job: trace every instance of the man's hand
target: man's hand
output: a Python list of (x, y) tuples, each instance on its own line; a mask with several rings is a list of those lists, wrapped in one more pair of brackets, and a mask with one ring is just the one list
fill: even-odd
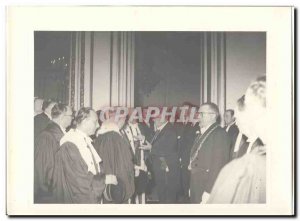
[(142, 144), (139, 148), (139, 149), (144, 150), (151, 150), (152, 146), (147, 140), (146, 143), (147, 144)]
[(116, 176), (111, 174), (109, 174), (105, 176), (105, 184), (112, 184), (117, 185), (118, 184)]
[(160, 157), (161, 163), (161, 169), (167, 172), (169, 172), (169, 169), (166, 161), (164, 157)]
[(201, 204), (206, 204), (210, 196), (210, 194), (206, 192), (204, 192), (202, 196), (202, 199)]
[(140, 134), (136, 136), (133, 136), (135, 140), (139, 140), (144, 142), (145, 138), (145, 136)]

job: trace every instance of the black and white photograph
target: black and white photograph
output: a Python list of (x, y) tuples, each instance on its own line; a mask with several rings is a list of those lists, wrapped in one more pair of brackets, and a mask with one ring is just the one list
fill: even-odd
[[(129, 7), (114, 9), (101, 9), (99, 28), (74, 28), (60, 25), (56, 28), (46, 28), (42, 25), (29, 30), (23, 40), (31, 39), (27, 49), (28, 57), (22, 57), (29, 62), (25, 68), (29, 68), (31, 76), (25, 83), (30, 81), (22, 99), (22, 92), (7, 93), (15, 99), (9, 99), (11, 111), (16, 108), (15, 102), (27, 103), (26, 118), (30, 125), (26, 130), (26, 138), (32, 141), (22, 146), (28, 151), (21, 162), (30, 171), (23, 182), (30, 191), (24, 195), (30, 206), (19, 204), (15, 211), (22, 214), (28, 206), (32, 214), (47, 214), (58, 206), (61, 210), (56, 214), (72, 214), (70, 209), (87, 208), (83, 215), (114, 215), (109, 212), (101, 213), (101, 210), (119, 208), (122, 214), (135, 215), (136, 208), (146, 209), (137, 214), (153, 214), (214, 215), (217, 208), (232, 208), (227, 212), (218, 212), (229, 215), (235, 214), (244, 215), (252, 208), (254, 214), (288, 214), (292, 211), (293, 185), (293, 160), (292, 127), (282, 137), (277, 136), (285, 126), (293, 123), (272, 117), (282, 112), (275, 107), (281, 102), (292, 102), (293, 91), (288, 83), (292, 76), (292, 52), (292, 42), (286, 41), (284, 46), (271, 47), (282, 41), (279, 34), (268, 29), (247, 27), (241, 30), (228, 23), (229, 30), (216, 28), (205, 26), (198, 25), (196, 17), (193, 21), (194, 28), (174, 28), (175, 21), (165, 21), (159, 29), (140, 29), (143, 20), (134, 20), (124, 15), (141, 16), (150, 27), (152, 23), (148, 19), (157, 12), (159, 19), (166, 12), (174, 19), (179, 11), (186, 15), (187, 21), (198, 14), (193, 8), (179, 8), (174, 12), (170, 9)], [(289, 149), (282, 158), (286, 164), (277, 164), (279, 155), (272, 152), (278, 150), (275, 141), (284, 137), (289, 140), (285, 148)], [(14, 140), (13, 151), (9, 152), (9, 176), (15, 177), (16, 164), (12, 162), (21, 158), (14, 155), (19, 148)], [(282, 67), (270, 54), (270, 50), (284, 50), (287, 65)], [(271, 7), (256, 9), (262, 20), (269, 22), (274, 14)], [(111, 29), (102, 27), (106, 17), (111, 18), (118, 13), (120, 15)], [(10, 202), (20, 190), (13, 192), (21, 178), (16, 178), (8, 194)], [(276, 190), (273, 184), (289, 186), (279, 197), (273, 195)], [(12, 7), (10, 16), (22, 19), (22, 9)], [(287, 6), (278, 11), (284, 18), (293, 15)], [(292, 21), (283, 19), (281, 26), (290, 31), (282, 35), (289, 37), (292, 27), (284, 26)], [(256, 10), (252, 8), (241, 21), (249, 22), (249, 15)], [(133, 28), (122, 28), (121, 17)], [(274, 197), (283, 203), (282, 211), (274, 209), (279, 205)], [(288, 89), (292, 93), (278, 94), (274, 92)], [(280, 183), (273, 177), (285, 174)], [(18, 71), (11, 67), (13, 76), (19, 76)], [(15, 27), (12, 22), (11, 33), (17, 34)], [(17, 44), (10, 44), (12, 50), (20, 44), (16, 39)], [(19, 81), (23, 81), (12, 76), (10, 82)], [(101, 8), (91, 7), (92, 14)], [(21, 58), (12, 52), (13, 60)], [(67, 9), (59, 8), (57, 17), (62, 12)], [(287, 117), (292, 115), (290, 103)], [(272, 75), (270, 65), (277, 71)], [(234, 211), (235, 206), (241, 206), (241, 210)], [(89, 208), (94, 208), (95, 213), (89, 213)], [(153, 24), (158, 25), (157, 20), (153, 18)], [(290, 79), (278, 81), (285, 76)], [(74, 14), (71, 8), (67, 13)], [(169, 22), (170, 28), (163, 25)]]
[[(34, 164), (34, 189), (35, 203), (225, 203), (266, 203), (266, 140), (265, 136), (266, 82), (266, 33), (262, 32), (35, 32), (35, 71)], [(127, 115), (121, 113), (118, 107), (131, 108)], [(147, 110), (159, 107), (161, 111), (152, 114)], [(119, 122), (109, 122), (119, 114), (120, 118)], [(101, 110), (106, 119), (100, 120)], [(171, 118), (172, 113), (176, 116), (175, 123)], [(190, 112), (193, 108), (196, 116), (192, 116)], [(106, 112), (106, 107), (113, 107)], [(189, 120), (193, 117), (195, 122)]]

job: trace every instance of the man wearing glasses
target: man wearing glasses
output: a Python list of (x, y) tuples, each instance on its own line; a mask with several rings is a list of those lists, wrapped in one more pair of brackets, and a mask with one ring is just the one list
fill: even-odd
[(60, 141), (63, 136), (66, 132), (66, 128), (70, 125), (73, 118), (71, 109), (69, 106), (62, 104), (55, 104), (51, 111), (51, 116), (52, 120), (48, 124), (46, 128), (38, 135), (35, 141), (34, 158), (34, 203), (52, 203), (52, 178), (54, 166), (54, 156), (60, 146)]
[(196, 138), (190, 154), (190, 163), (189, 168), (191, 171), (190, 194), (191, 203), (206, 203), (209, 197), (212, 188), (219, 172), (225, 164), (229, 162), (230, 156), (230, 139), (227, 134), (225, 130), (220, 126), (218, 122), (219, 116), (219, 110), (217, 105), (213, 103), (205, 103), (200, 106), (199, 113), (199, 124), (201, 132)]

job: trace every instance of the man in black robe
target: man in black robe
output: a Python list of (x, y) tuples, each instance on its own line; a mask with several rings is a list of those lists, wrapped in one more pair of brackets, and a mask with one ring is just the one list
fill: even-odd
[(34, 138), (36, 138), (39, 133), (46, 128), (47, 125), (51, 119), (51, 111), (54, 106), (57, 103), (50, 101), (44, 101), (42, 107), (43, 112), (39, 114), (34, 117)]
[(191, 203), (205, 203), (208, 199), (212, 188), (219, 172), (225, 164), (229, 163), (230, 151), (230, 139), (227, 134), (225, 130), (218, 125), (217, 120), (219, 116), (219, 111), (217, 105), (213, 103), (206, 103), (200, 106), (199, 113), (199, 123), (201, 131), (201, 135), (197, 136), (191, 151), (189, 168), (191, 169), (191, 178), (190, 189)]
[(35, 141), (34, 158), (34, 203), (50, 203), (53, 201), (52, 190), (52, 183), (54, 164), (54, 160), (55, 154), (59, 148), (60, 144), (60, 140), (64, 134), (67, 127), (71, 124), (72, 116), (72, 112), (71, 108), (63, 104), (56, 104), (52, 109), (51, 115), (52, 119), (47, 126), (37, 137)]
[[(103, 122), (99, 131), (98, 130), (98, 135), (95, 141), (95, 146), (96, 150), (102, 158), (103, 162), (103, 171), (105, 174), (105, 184), (110, 185), (108, 184), (117, 185), (119, 180), (123, 182), (124, 188), (124, 195), (123, 199), (119, 200), (123, 203), (128, 203), (130, 198), (133, 196), (135, 190), (134, 181), (134, 163), (132, 150), (129, 142), (127, 139), (125, 134), (120, 130), (123, 126), (125, 122), (125, 118), (122, 118), (116, 121), (115, 120), (115, 111), (111, 111), (106, 118), (107, 120)], [(110, 202), (104, 201), (104, 203), (117, 203), (115, 202)]]
[(154, 181), (159, 200), (159, 203), (176, 203), (177, 196), (179, 189), (180, 165), (178, 156), (177, 139), (177, 135), (173, 125), (165, 119), (162, 120), (160, 116), (155, 119), (155, 123), (156, 131), (154, 136), (151, 142), (152, 143), (151, 156), (151, 161)]
[(85, 204), (99, 203), (104, 189), (105, 187), (100, 168), (101, 159), (94, 148), (90, 136), (95, 133), (98, 126), (98, 119), (95, 111), (90, 108), (86, 108), (84, 107), (79, 110), (73, 122), (73, 128), (64, 135), (60, 142), (61, 145), (55, 156), (55, 165), (53, 179), (53, 190), (55, 197), (55, 203), (80, 204), (84, 203)]

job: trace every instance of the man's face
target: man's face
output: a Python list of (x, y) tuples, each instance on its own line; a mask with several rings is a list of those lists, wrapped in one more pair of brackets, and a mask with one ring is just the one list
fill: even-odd
[(86, 130), (89, 136), (94, 134), (97, 128), (99, 127), (97, 114), (93, 111), (92, 112), (91, 110), (90, 115), (87, 119), (86, 117), (84, 124), (85, 123)]
[(67, 107), (67, 110), (64, 114), (62, 120), (62, 125), (60, 125), (64, 128), (66, 128), (70, 126), (73, 119), (73, 113), (70, 107)]
[(206, 127), (216, 122), (216, 114), (212, 111), (208, 105), (204, 105), (200, 107), (199, 112), (199, 125), (201, 128)]
[(158, 116), (154, 118), (153, 119), (154, 123), (156, 127), (159, 127), (164, 124), (167, 120), (162, 118), (161, 114), (160, 116)]
[(51, 115), (52, 108), (53, 108), (56, 103), (54, 102), (52, 102), (52, 104), (51, 102), (45, 110), (46, 113), (50, 115)]
[(224, 119), (227, 126), (228, 125), (233, 122), (234, 118), (231, 114), (231, 112), (230, 111), (226, 111), (224, 115)]
[(189, 106), (185, 105), (183, 106), (185, 111), (184, 114), (184, 119), (187, 120), (188, 120), (190, 116), (191, 108)]
[(120, 130), (122, 127), (123, 127), (126, 121), (126, 116), (122, 116), (122, 118), (121, 116), (117, 122), (116, 122)]

